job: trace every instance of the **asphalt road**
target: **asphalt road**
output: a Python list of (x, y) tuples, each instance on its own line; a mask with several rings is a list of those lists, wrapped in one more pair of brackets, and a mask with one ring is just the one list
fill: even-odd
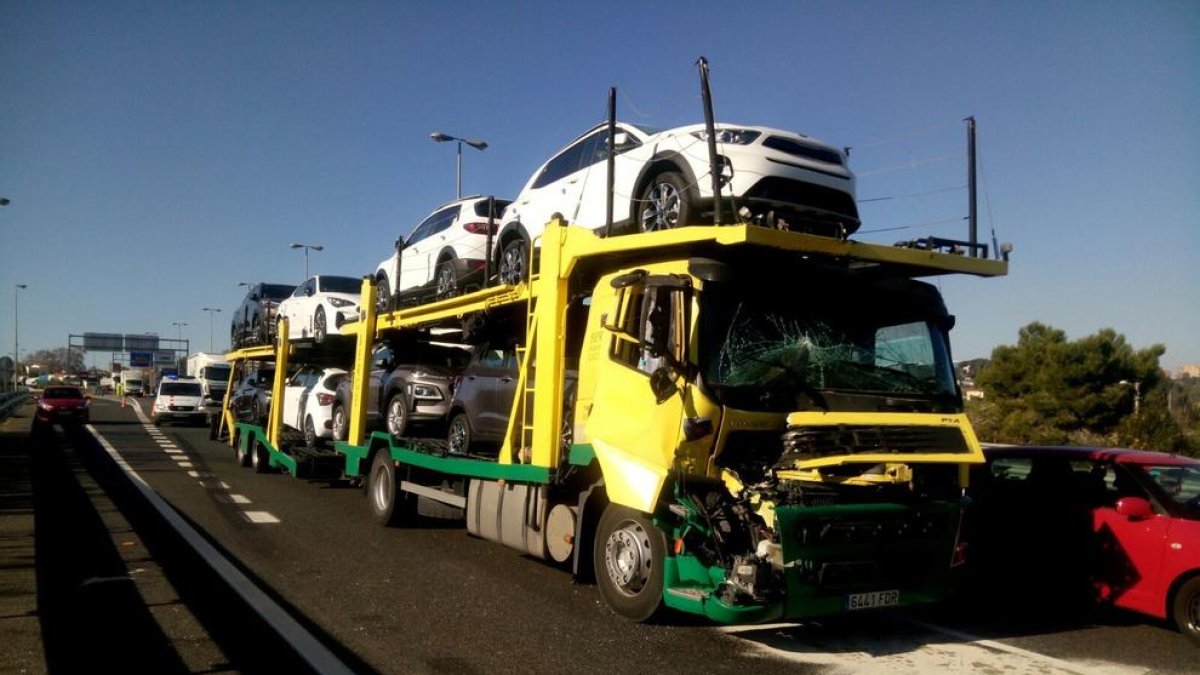
[(908, 614), (862, 615), (824, 622), (750, 627), (716, 627), (684, 616), (664, 625), (634, 625), (609, 612), (593, 586), (573, 584), (568, 572), (468, 535), (457, 524), (433, 523), (415, 529), (383, 529), (371, 522), (362, 490), (343, 485), (294, 479), (286, 474), (258, 475), (235, 464), (232, 448), (208, 440), (207, 428), (165, 427), (158, 433), (128, 409), (100, 400), (93, 409), (93, 427), (161, 495), (266, 588), (343, 654), (353, 655), (355, 670), (384, 673), (565, 672), (727, 672), (786, 673), (879, 672), (1099, 673), (1114, 674), (1200, 672), (1200, 650), (1165, 625), (1124, 613), (1063, 614), (1050, 611), (1000, 613), (991, 610), (992, 599), (970, 599), (959, 607)]

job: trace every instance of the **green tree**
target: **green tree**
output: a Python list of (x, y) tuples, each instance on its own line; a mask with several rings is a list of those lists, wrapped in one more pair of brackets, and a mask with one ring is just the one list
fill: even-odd
[(1020, 329), (1017, 345), (995, 347), (988, 366), (977, 375), (976, 382), (985, 394), (985, 402), (970, 409), (982, 440), (1015, 443), (1060, 444), (1072, 442), (1102, 442), (1111, 437), (1124, 419), (1133, 413), (1138, 392), (1147, 393), (1163, 378), (1157, 361), (1166, 350), (1161, 344), (1135, 351), (1121, 335), (1109, 328), (1071, 342), (1063, 331), (1036, 321)]

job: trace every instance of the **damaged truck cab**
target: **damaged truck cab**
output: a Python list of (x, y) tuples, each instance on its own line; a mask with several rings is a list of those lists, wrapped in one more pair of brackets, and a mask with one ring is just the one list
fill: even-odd
[(943, 597), (966, 550), (959, 534), (967, 466), (984, 460), (962, 408), (949, 347), (950, 317), (935, 287), (912, 277), (942, 270), (853, 256), (816, 255), (815, 251), (733, 246), (717, 255), (679, 257), (612, 272), (595, 284), (580, 361), (575, 408), (573, 461), (596, 461), (608, 504), (598, 522), (592, 549), (595, 575), (605, 599), (620, 613), (641, 621), (666, 606), (726, 623), (826, 615), (848, 610), (917, 604)]

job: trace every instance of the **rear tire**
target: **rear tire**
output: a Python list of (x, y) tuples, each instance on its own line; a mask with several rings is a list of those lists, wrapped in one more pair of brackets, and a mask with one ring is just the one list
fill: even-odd
[(458, 293), (458, 281), (453, 266), (453, 259), (447, 259), (440, 262), (437, 267), (435, 282), (436, 292), (435, 299), (440, 300), (452, 297)]
[(616, 613), (637, 622), (644, 622), (656, 616), (663, 608), (664, 564), (667, 549), (665, 534), (654, 525), (650, 517), (638, 511), (616, 504), (608, 504), (597, 526), (593, 556), (597, 584), (603, 598)]
[(312, 417), (310, 416), (306, 416), (304, 426), (304, 439), (306, 447), (310, 449), (316, 448), (320, 441), (317, 435)]
[(234, 429), (234, 436), (235, 460), (240, 467), (248, 467), (250, 464), (250, 454), (243, 446), (242, 442), (243, 440), (239, 431)]
[(388, 451), (384, 449), (377, 452), (373, 458), (367, 484), (367, 494), (372, 516), (381, 526), (394, 527), (404, 522), (412, 509), (411, 500), (399, 490), (395, 467)]
[(327, 334), (327, 319), (324, 307), (318, 307), (314, 315), (313, 324), (313, 340), (315, 344), (320, 344), (324, 342)]
[(527, 242), (521, 237), (517, 237), (504, 245), (497, 269), (500, 283), (506, 285), (516, 285), (526, 280), (529, 275), (529, 254)]
[(381, 276), (377, 279), (376, 294), (376, 305), (378, 313), (384, 313), (392, 310), (392, 298), (390, 285), (386, 276)]
[(269, 452), (266, 447), (256, 440), (251, 451), (251, 465), (255, 472), (261, 474), (268, 473), (270, 470)]
[(332, 430), (334, 441), (345, 441), (348, 437), (348, 420), (344, 406), (339, 403), (334, 406), (332, 414)]
[(1173, 606), (1172, 617), (1179, 631), (1186, 636), (1196, 644), (1200, 646), (1200, 575), (1188, 580), (1179, 588), (1174, 597), (1172, 605)]

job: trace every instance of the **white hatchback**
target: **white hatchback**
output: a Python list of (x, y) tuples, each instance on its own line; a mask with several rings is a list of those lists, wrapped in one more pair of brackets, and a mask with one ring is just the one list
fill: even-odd
[[(842, 237), (852, 234), (860, 224), (855, 198), (855, 177), (846, 164), (846, 154), (842, 150), (797, 133), (764, 127), (715, 124), (715, 147), (720, 176), (723, 222), (748, 222), (781, 229)], [(614, 136), (613, 233), (646, 232), (690, 225), (711, 224), (715, 209), (710, 156), (704, 124), (659, 130), (618, 122)], [(527, 276), (529, 244), (536, 241), (555, 212), (571, 224), (599, 231), (606, 225), (608, 124), (600, 124), (584, 133), (540, 166), (504, 214), (493, 251), (502, 281), (511, 284)]]
[(283, 424), (304, 434), (306, 447), (314, 447), (323, 441), (332, 437), (332, 409), (338, 384), (347, 374), (346, 370), (339, 368), (322, 368), (306, 365), (289, 378), (285, 384), (283, 395)]
[(328, 335), (342, 335), (342, 325), (358, 319), (362, 280), (354, 277), (318, 275), (310, 278), (296, 288), (293, 293), (279, 304), (277, 311), (278, 317), (288, 319), (288, 336), (290, 340), (309, 339), (321, 344)]
[(489, 227), (494, 235), (496, 224), (511, 201), (478, 196), (472, 196), (453, 201), (439, 207), (416, 226), (397, 246), (400, 250), (378, 265), (375, 274), (377, 285), (377, 304), (382, 312), (394, 308), (393, 295), (407, 296), (417, 302), (449, 297), (461, 291), (479, 288), (485, 285), (484, 273)]

